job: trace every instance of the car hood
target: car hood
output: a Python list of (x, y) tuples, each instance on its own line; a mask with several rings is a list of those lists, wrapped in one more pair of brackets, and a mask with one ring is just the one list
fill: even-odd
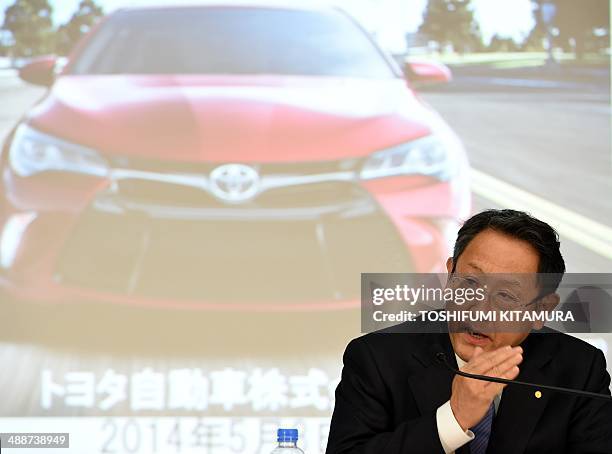
[(373, 80), (320, 77), (238, 76), (164, 76), (101, 75), (97, 76), (60, 76), (45, 98), (28, 114), (27, 121), (34, 127), (67, 140), (88, 146), (110, 154), (143, 156), (182, 161), (237, 162), (293, 162), (307, 160), (325, 160), (359, 156), (428, 134), (433, 113), (419, 102), (402, 79)]

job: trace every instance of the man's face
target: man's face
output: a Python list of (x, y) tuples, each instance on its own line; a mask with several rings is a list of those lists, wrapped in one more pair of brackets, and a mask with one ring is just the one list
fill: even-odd
[[(460, 256), (456, 264), (455, 273), (462, 275), (484, 276), (490, 274), (504, 273), (504, 275), (517, 275), (534, 277), (530, 283), (523, 282), (522, 289), (524, 301), (530, 301), (538, 297), (538, 287), (535, 279), (539, 264), (539, 256), (536, 250), (527, 242), (496, 231), (488, 228), (475, 236)], [(532, 325), (527, 326), (523, 329), (513, 332), (504, 332), (490, 331), (484, 336), (475, 337), (454, 323), (449, 325), (450, 329), (450, 337), (455, 353), (465, 361), (469, 361), (472, 356), (475, 347), (479, 346), (486, 351), (493, 350), (506, 345), (517, 346), (527, 337)], [(451, 273), (453, 265), (452, 258), (447, 261), (447, 272)]]

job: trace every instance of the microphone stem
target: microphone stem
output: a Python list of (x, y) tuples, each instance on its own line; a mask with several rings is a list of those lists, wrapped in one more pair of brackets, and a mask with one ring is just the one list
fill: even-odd
[(482, 375), (467, 373), (455, 368), (450, 364), (448, 363), (445, 353), (439, 352), (436, 356), (438, 360), (444, 364), (454, 374), (473, 379), (510, 385), (516, 385), (534, 388), (538, 390), (546, 390), (583, 397), (596, 398), (612, 402), (612, 396), (593, 392), (553, 386), (549, 385), (537, 384), (526, 382)]
[(609, 401), (612, 401), (612, 396), (587, 391), (570, 389), (566, 388), (540, 384), (531, 383), (515, 380), (509, 380), (500, 378), (467, 373), (453, 368), (450, 369), (456, 374), (468, 378), (511, 385), (516, 385), (534, 388), (540, 390), (547, 390), (566, 394), (583, 396), (586, 397), (597, 398)]

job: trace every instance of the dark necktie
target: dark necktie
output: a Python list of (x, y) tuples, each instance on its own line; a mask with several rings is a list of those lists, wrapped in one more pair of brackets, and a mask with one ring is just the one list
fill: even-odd
[(494, 415), (494, 404), (492, 403), (482, 420), (471, 429), (475, 436), (475, 437), (469, 444), (471, 454), (485, 454), (491, 433), (492, 423)]

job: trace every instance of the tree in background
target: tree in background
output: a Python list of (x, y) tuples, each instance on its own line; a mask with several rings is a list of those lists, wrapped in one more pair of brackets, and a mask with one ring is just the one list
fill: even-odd
[(12, 55), (16, 57), (27, 57), (52, 52), (55, 46), (54, 34), (51, 16), (52, 8), (47, 0), (16, 0), (14, 3), (5, 9), (5, 15), (2, 29), (10, 32), (14, 42), (11, 48)]
[(419, 33), (426, 35), (429, 39), (437, 42), (441, 49), (445, 49), (447, 46), (451, 45), (454, 51), (461, 53), (481, 50), (483, 46), (480, 29), (474, 18), (473, 12), (470, 6), (470, 0), (429, 0), (424, 15), (423, 22), (419, 29)]
[(534, 20), (535, 24), (528, 35), (522, 43), (522, 50), (527, 51), (545, 51), (544, 43), (547, 37), (547, 29), (539, 10), (539, 6), (535, 3), (540, 0), (537, 0), (533, 2), (534, 4)]
[(96, 4), (94, 0), (82, 0), (79, 4), (75, 12), (67, 23), (59, 27), (57, 34), (57, 52), (61, 55), (67, 55), (84, 34), (88, 32), (98, 19), (103, 16), (102, 8)]
[(610, 8), (609, 0), (533, 0), (535, 8), (534, 12), (537, 22), (542, 3), (553, 3), (556, 7), (556, 13), (552, 25), (558, 29), (558, 35), (554, 41), (567, 50), (573, 49), (577, 58), (582, 58), (585, 52), (591, 50), (598, 50), (609, 46)]
[(14, 41), (12, 34), (7, 30), (0, 28), (0, 56), (4, 57), (6, 56), (10, 56), (12, 47), (13, 47)]
[(506, 38), (500, 37), (499, 35), (495, 34), (492, 38), (487, 50), (491, 52), (516, 52), (520, 50), (519, 46), (517, 44), (513, 39), (508, 37)]

